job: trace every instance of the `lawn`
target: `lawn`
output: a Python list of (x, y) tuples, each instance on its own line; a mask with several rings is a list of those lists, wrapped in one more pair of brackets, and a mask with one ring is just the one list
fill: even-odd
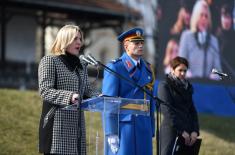
[[(1, 105), (0, 112), (0, 145), (1, 155), (38, 155), (38, 126), (41, 110), (41, 105), (40, 98), (37, 91), (22, 91), (7, 89), (0, 89), (0, 101)], [(200, 155), (235, 155), (235, 117), (224, 117), (214, 116), (206, 114), (200, 114), (199, 117), (201, 132), (201, 136), (203, 140), (200, 152)], [(94, 155), (96, 149), (102, 152), (102, 132), (100, 120), (100, 114), (96, 113), (86, 113), (87, 125), (87, 133), (90, 133), (87, 137), (88, 149), (88, 155)]]

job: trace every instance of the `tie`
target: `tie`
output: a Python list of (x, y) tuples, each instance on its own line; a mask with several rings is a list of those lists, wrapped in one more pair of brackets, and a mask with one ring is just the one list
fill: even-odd
[(137, 62), (137, 65), (136, 65), (138, 69), (141, 69), (140, 62)]
[(133, 77), (135, 81), (138, 81), (140, 79), (141, 67), (139, 62), (138, 62), (135, 68), (134, 74)]

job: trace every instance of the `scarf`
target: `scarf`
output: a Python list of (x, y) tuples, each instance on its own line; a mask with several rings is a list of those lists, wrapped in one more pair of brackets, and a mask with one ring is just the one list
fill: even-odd
[(183, 87), (181, 88), (187, 89), (189, 85), (189, 82), (185, 79), (180, 79), (173, 74), (171, 73), (168, 74), (168, 78), (170, 78), (173, 82), (174, 80), (174, 83), (178, 86)]
[(178, 78), (174, 75), (170, 73), (169, 73), (166, 78), (167, 83), (169, 84), (171, 88), (181, 96), (182, 96), (183, 99), (188, 102), (189, 101), (191, 102), (193, 92), (193, 88), (191, 84), (190, 84), (188, 80), (182, 80)]
[(60, 58), (70, 71), (74, 71), (78, 68), (82, 69), (82, 64), (81, 66), (80, 59), (78, 57), (67, 52), (66, 51), (64, 55), (61, 55), (59, 56)]

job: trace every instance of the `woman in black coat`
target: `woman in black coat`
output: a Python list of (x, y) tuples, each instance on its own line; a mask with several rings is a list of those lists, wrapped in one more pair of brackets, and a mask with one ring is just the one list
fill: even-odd
[(172, 153), (176, 137), (181, 135), (184, 139), (186, 145), (190, 146), (194, 144), (199, 134), (198, 116), (192, 100), (193, 88), (191, 84), (185, 79), (185, 77), (188, 67), (188, 61), (184, 58), (180, 57), (176, 57), (170, 62), (171, 68), (171, 72), (166, 76), (165, 81), (160, 82), (158, 88), (158, 96), (163, 102), (161, 105), (161, 110), (163, 115), (163, 119), (161, 123), (160, 130), (160, 143), (161, 155), (171, 155)]

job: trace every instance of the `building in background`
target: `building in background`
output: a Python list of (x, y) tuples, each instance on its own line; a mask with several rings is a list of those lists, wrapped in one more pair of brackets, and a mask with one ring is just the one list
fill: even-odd
[[(9, 0), (5, 1), (0, 1), (1, 21), (0, 25), (1, 27), (0, 44), (1, 48), (0, 55), (0, 87), (27, 89), (37, 89), (37, 67), (41, 57), (49, 53), (51, 44), (59, 28), (66, 24), (75, 24), (80, 26), (85, 35), (86, 43), (84, 47), (84, 53), (91, 53), (99, 60), (105, 63), (110, 60), (119, 56), (120, 54), (119, 44), (116, 40), (116, 36), (123, 30), (124, 25), (130, 22), (135, 23), (141, 16), (138, 11), (126, 7), (116, 0), (78, 0), (26, 0)], [(128, 13), (125, 12), (128, 8)]]

